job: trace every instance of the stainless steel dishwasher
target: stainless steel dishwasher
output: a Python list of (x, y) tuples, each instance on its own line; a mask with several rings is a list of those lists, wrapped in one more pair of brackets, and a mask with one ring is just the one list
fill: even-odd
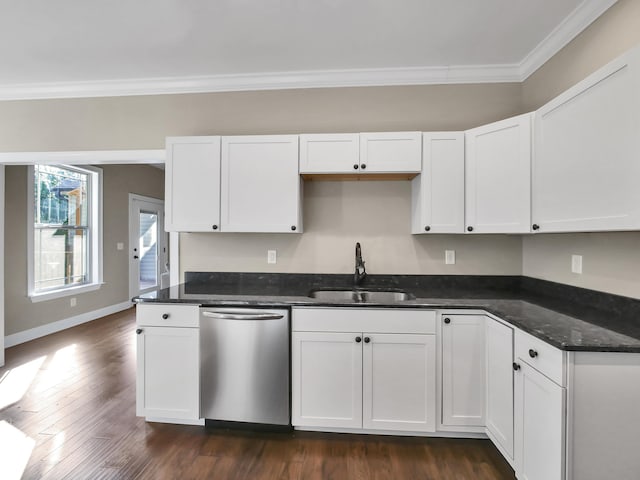
[(289, 310), (229, 308), (200, 308), (201, 379), (201, 416), (209, 420), (231, 421), (280, 425), (290, 425), (290, 361)]

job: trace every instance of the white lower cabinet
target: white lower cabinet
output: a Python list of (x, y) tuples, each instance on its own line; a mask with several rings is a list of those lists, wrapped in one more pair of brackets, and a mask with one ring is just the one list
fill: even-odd
[[(292, 424), (297, 427), (339, 429), (356, 429), (423, 432), (435, 432), (436, 368), (435, 313), (431, 311), (387, 309), (297, 309), (293, 308), (292, 357)], [(363, 330), (366, 324), (370, 332)]]
[(435, 431), (435, 407), (436, 347), (434, 335), (370, 334), (365, 334), (364, 340), (370, 339), (363, 347), (363, 409), (362, 426), (366, 429), (429, 432)]
[(293, 332), (292, 337), (292, 384), (292, 424), (302, 426), (356, 428), (362, 428), (362, 353), (361, 342), (356, 344), (356, 338), (363, 339), (360, 333), (325, 332)]
[(513, 361), (514, 350), (513, 343), (513, 329), (493, 319), (487, 317), (485, 334), (486, 344), (486, 433), (508, 461), (513, 462), (514, 436), (514, 416)]
[(443, 427), (450, 426), (481, 427), (485, 424), (485, 316), (479, 315), (442, 314), (442, 415), (441, 422)]
[(198, 305), (182, 306), (155, 304), (137, 305), (137, 330), (136, 415), (155, 419), (178, 420), (198, 420), (200, 416), (200, 375)]
[(178, 419), (196, 420), (200, 418), (199, 411), (199, 328), (143, 327), (137, 335), (137, 379), (136, 412), (138, 416)]
[(564, 480), (565, 416), (565, 389), (554, 382), (535, 369), (519, 359), (516, 364), (515, 387), (515, 468), (519, 480)]

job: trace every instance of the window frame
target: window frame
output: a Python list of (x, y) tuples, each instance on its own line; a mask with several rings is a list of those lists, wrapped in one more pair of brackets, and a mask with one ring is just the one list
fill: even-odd
[(89, 237), (87, 260), (87, 267), (88, 281), (80, 285), (68, 286), (36, 292), (35, 287), (35, 211), (34, 184), (35, 165), (28, 165), (27, 192), (27, 246), (28, 278), (27, 293), (32, 302), (39, 302), (83, 293), (97, 290), (104, 284), (103, 279), (103, 172), (101, 168), (87, 165), (78, 166), (61, 164), (55, 166), (87, 174), (89, 183), (88, 194), (90, 198), (90, 209), (88, 213)]

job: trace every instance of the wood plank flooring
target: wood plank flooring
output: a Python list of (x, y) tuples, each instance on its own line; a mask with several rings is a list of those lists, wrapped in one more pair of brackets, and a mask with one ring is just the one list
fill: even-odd
[(432, 439), (428, 438), (329, 434), (305, 432), (281, 433), (260, 433), (149, 423), (135, 416), (135, 315), (132, 309), (6, 350), (6, 365), (0, 371), (0, 478), (49, 479), (305, 479), (355, 479), (514, 480), (514, 473), (488, 440)]

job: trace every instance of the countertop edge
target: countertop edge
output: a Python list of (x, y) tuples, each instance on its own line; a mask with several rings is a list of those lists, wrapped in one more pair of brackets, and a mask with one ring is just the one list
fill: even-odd
[[(540, 331), (527, 325), (507, 312), (488, 304), (490, 302), (503, 301), (499, 299), (436, 299), (418, 298), (400, 303), (376, 303), (328, 302), (300, 296), (264, 296), (238, 295), (228, 296), (220, 295), (221, 299), (204, 299), (146, 298), (136, 297), (132, 300), (137, 304), (150, 303), (175, 304), (188, 304), (206, 307), (217, 306), (228, 306), (266, 308), (285, 307), (354, 308), (388, 308), (409, 309), (413, 308), (445, 310), (481, 310), (563, 351), (584, 352), (640, 353), (640, 345), (626, 345), (622, 344), (614, 346), (590, 345), (574, 345), (560, 342)], [(573, 317), (527, 301), (515, 298), (509, 300), (522, 302), (562, 317), (583, 321), (579, 318)], [(595, 326), (613, 332), (605, 327)]]

